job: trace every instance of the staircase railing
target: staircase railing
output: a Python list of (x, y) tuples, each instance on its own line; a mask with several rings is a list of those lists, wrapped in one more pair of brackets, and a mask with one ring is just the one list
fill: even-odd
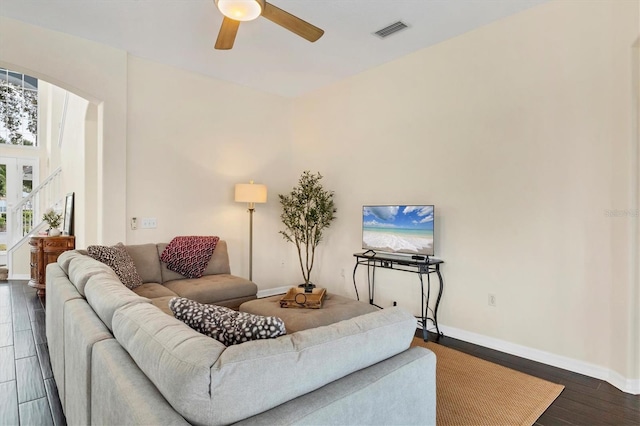
[(62, 169), (59, 167), (27, 196), (9, 210), (7, 220), (7, 226), (9, 230), (10, 240), (7, 244), (12, 248), (33, 230), (35, 225), (41, 223), (39, 216), (42, 209), (52, 207), (58, 206), (57, 210), (61, 210), (62, 202), (63, 198), (61, 177)]

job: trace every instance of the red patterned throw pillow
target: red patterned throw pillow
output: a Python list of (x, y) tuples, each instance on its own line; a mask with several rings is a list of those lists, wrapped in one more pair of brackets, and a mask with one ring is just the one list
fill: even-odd
[(181, 236), (173, 238), (161, 254), (161, 261), (167, 263), (167, 268), (189, 278), (197, 278), (201, 277), (209, 262), (219, 239), (217, 236)]

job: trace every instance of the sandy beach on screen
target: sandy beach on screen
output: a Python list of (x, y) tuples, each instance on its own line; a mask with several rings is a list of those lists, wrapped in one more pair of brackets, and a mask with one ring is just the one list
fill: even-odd
[(387, 233), (382, 233), (367, 231), (363, 231), (363, 248), (368, 249), (390, 251), (400, 251), (408, 253), (418, 253), (428, 251), (433, 247), (433, 238), (414, 237), (408, 236), (404, 237), (400, 237), (396, 235), (391, 235)]

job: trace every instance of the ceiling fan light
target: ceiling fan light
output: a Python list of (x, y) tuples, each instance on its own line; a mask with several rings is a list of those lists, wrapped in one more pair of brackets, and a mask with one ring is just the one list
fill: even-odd
[(256, 0), (216, 0), (216, 4), (221, 13), (228, 18), (238, 21), (249, 21), (258, 18), (262, 13), (262, 4)]

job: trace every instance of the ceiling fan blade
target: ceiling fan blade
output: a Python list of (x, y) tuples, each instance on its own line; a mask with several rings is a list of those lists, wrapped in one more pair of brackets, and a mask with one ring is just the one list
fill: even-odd
[(315, 42), (324, 34), (323, 30), (287, 12), (269, 3), (265, 3), (265, 7), (262, 16), (290, 31), (311, 42)]
[(227, 50), (232, 48), (234, 43), (239, 26), (241, 22), (224, 17), (215, 45), (215, 49), (222, 50)]

